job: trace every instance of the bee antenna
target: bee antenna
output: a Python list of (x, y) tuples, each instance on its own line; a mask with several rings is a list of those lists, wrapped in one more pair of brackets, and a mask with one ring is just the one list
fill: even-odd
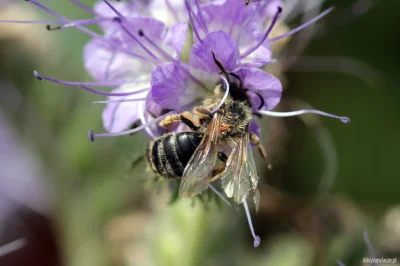
[(228, 73), (223, 65), (216, 57), (214, 52), (212, 50), (211, 53), (213, 57), (213, 59), (218, 68), (220, 69), (222, 75), (223, 74), (228, 80)]
[(265, 101), (261, 95), (261, 94), (253, 90), (249, 89), (245, 89), (245, 92), (250, 91), (256, 94), (259, 98), (261, 102), (259, 107), (258, 108), (259, 111), (265, 104)]
[(232, 76), (236, 78), (239, 82), (239, 87), (242, 88), (243, 86), (243, 82), (241, 78), (236, 74), (232, 72), (228, 72), (227, 74)]

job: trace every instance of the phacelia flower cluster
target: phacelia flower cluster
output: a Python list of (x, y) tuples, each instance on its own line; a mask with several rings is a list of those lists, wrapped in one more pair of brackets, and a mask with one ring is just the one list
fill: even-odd
[[(295, 116), (307, 113), (313, 113), (339, 119), (346, 124), (350, 121), (347, 117), (342, 117), (315, 110), (304, 110), (282, 113), (271, 111), (280, 101), (282, 90), (281, 82), (275, 77), (265, 72), (262, 68), (276, 61), (273, 57), (270, 44), (291, 35), (312, 24), (331, 12), (333, 8), (328, 9), (309, 21), (290, 31), (274, 38), (269, 37), (284, 10), (283, 3), (279, 0), (250, 1), (247, 6), (243, 0), (202, 1), (198, 0), (151, 0), (145, 3), (138, 1), (111, 2), (107, 0), (99, 1), (92, 9), (77, 0), (70, 1), (88, 13), (89, 19), (77, 20), (70, 20), (48, 8), (36, 0), (28, 0), (29, 3), (54, 16), (57, 20), (33, 21), (26, 21), (22, 23), (44, 23), (49, 31), (74, 28), (92, 37), (83, 50), (84, 65), (94, 82), (73, 82), (60, 80), (33, 72), (38, 79), (80, 88), (108, 98), (98, 102), (106, 105), (102, 114), (102, 120), (106, 133), (94, 133), (89, 130), (89, 137), (92, 141), (98, 138), (131, 134), (142, 130), (151, 138), (156, 138), (166, 132), (156, 124), (168, 115), (186, 110), (190, 110), (212, 94), (216, 86), (227, 81), (220, 74), (220, 66), (216, 65), (217, 60), (227, 72), (241, 81), (248, 94), (254, 114), (281, 117)], [(254, 245), (258, 246), (259, 238), (254, 234), (246, 201), (243, 201), (255, 241)], [(260, 130), (254, 115), (250, 130), (257, 134)], [(87, 28), (88, 25), (98, 25), (102, 33), (97, 33)], [(111, 91), (100, 90), (99, 87), (112, 87)], [(175, 131), (185, 130), (182, 126)], [(5, 21), (17, 23), (22, 21)]]

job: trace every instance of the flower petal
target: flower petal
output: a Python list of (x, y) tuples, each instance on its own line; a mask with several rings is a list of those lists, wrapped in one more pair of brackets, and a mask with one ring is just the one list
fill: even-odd
[[(140, 1), (120, 2), (116, 2), (110, 1), (113, 7), (120, 12), (123, 16), (128, 17), (133, 17), (141, 15), (148, 15), (147, 11), (144, 4)], [(117, 16), (114, 11), (103, 1), (99, 1), (94, 5), (93, 10), (99, 17), (112, 18), (118, 17)], [(115, 22), (103, 22), (99, 24), (103, 31), (108, 32), (113, 31), (117, 26)]]
[(135, 78), (138, 78), (142, 75), (147, 73), (148, 77), (151, 72), (151, 68), (148, 64), (144, 64), (139, 60), (132, 57), (124, 53), (119, 52), (112, 49), (102, 41), (94, 38), (85, 45), (84, 50), (84, 60), (85, 68), (94, 79), (98, 81), (124, 80), (131, 80)]
[(190, 58), (190, 66), (204, 70), (211, 73), (219, 73), (220, 71), (214, 61), (211, 52), (214, 52), (216, 57), (222, 64), (227, 70), (233, 70), (236, 65), (237, 61), (236, 46), (235, 42), (230, 38), (228, 34), (222, 31), (218, 31), (208, 34), (202, 41), (197, 43), (193, 45)]
[(174, 49), (175, 52), (176, 54), (172, 56), (176, 59), (178, 59), (181, 53), (183, 46), (185, 42), (188, 29), (188, 24), (184, 22), (183, 23), (179, 23), (174, 25), (170, 27), (165, 37), (164, 42), (166, 45)]
[[(140, 119), (139, 108), (141, 106), (145, 106), (139, 101), (135, 102), (128, 102), (108, 103), (105, 108), (102, 114), (103, 125), (105, 129), (109, 132), (117, 132), (122, 131), (132, 126), (134, 122)], [(134, 89), (140, 90), (149, 86), (149, 83), (142, 83), (140, 84), (131, 84), (122, 86), (114, 90), (113, 92), (125, 92), (134, 91)], [(149, 92), (142, 92), (137, 94), (123, 97), (109, 97), (108, 100), (119, 100), (126, 99), (145, 98)]]
[[(281, 96), (282, 92), (282, 86), (280, 81), (275, 77), (259, 69), (251, 68), (241, 68), (234, 72), (242, 79), (244, 87), (257, 92), (263, 97), (265, 103), (261, 110), (270, 110), (274, 108), (280, 101)], [(249, 91), (248, 94), (250, 98), (252, 104), (253, 110), (256, 110), (260, 104), (260, 99), (256, 94)]]
[(153, 70), (151, 77), (151, 93), (154, 101), (163, 108), (170, 109), (176, 109), (191, 103), (197, 98), (201, 96), (201, 95), (198, 89), (198, 85), (191, 79), (187, 71), (178, 65), (178, 63), (170, 63), (165, 63), (158, 66)]
[(253, 117), (254, 118), (250, 121), (249, 130), (250, 132), (255, 134), (256, 135), (260, 138), (261, 138), (261, 136), (260, 123)]

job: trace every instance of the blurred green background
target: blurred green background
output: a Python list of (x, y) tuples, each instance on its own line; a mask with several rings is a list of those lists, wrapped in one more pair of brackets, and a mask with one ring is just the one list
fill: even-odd
[[(142, 135), (102, 139), (92, 143), (87, 139), (87, 130), (102, 132), (101, 118), (102, 106), (90, 103), (101, 98), (75, 88), (37, 81), (32, 72), (36, 70), (45, 75), (69, 81), (90, 81), (83, 67), (82, 48), (90, 38), (74, 29), (49, 32), (41, 25), (22, 25), (0, 24), (0, 93), (1, 143), (9, 143), (12, 136), (15, 149), (0, 147), (2, 158), (13, 158), (14, 165), (3, 160), (1, 167), (2, 189), (17, 201), (34, 179), (47, 193), (38, 195), (50, 206), (41, 209), (39, 204), (40, 213), (50, 218), (63, 265), (331, 265), (338, 259), (349, 265), (361, 265), (363, 257), (368, 256), (361, 232), (367, 229), (380, 256), (393, 257), (400, 255), (400, 213), (399, 200), (400, 177), (398, 171), (400, 143), (399, 104), (399, 52), (397, 38), (400, 33), (398, 16), (399, 0), (380, 0), (365, 14), (340, 27), (330, 29), (327, 34), (312, 40), (302, 54), (306, 56), (284, 73), (286, 84), (281, 109), (294, 110), (293, 102), (300, 99), (318, 109), (352, 118), (351, 124), (343, 124), (334, 119), (319, 118), (316, 126), (309, 129), (315, 118), (265, 119), (263, 140), (276, 168), (271, 173), (259, 172), (266, 177), (262, 182), (263, 203), (258, 214), (253, 213), (256, 230), (263, 237), (262, 245), (254, 250), (244, 214), (240, 206), (230, 209), (226, 205), (187, 200), (169, 205), (170, 197), (166, 182), (156, 185), (148, 182), (153, 176), (142, 159), (147, 139)], [(322, 196), (315, 193), (324, 167), (323, 155), (314, 136), (326, 131), (332, 138), (337, 154), (337, 173), (331, 196)], [(22, 2), (3, 7), (0, 12), (1, 19), (53, 19), (28, 3)], [(71, 19), (87, 18), (88, 14), (66, 1), (43, 1), (44, 4)], [(328, 1), (324, 6), (336, 5), (337, 10), (345, 10), (353, 1)], [(34, 158), (34, 172), (26, 162), (30, 157)], [(343, 61), (344, 56), (364, 63)], [(334, 25), (334, 13), (331, 20), (327, 18), (327, 26)], [(16, 171), (20, 177), (18, 186), (14, 184)], [(26, 150), (25, 156), (19, 156), (16, 150)], [(133, 160), (139, 160), (133, 169), (129, 169)], [(84, 0), (90, 7), (96, 1)], [(295, 19), (289, 26), (299, 25)], [(315, 66), (318, 59), (322, 67)]]

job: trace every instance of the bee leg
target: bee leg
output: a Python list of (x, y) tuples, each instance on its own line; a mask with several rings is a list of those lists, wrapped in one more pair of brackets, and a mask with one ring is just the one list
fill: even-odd
[(190, 128), (195, 131), (199, 129), (200, 127), (200, 119), (189, 112), (186, 111), (179, 114), (173, 114), (166, 117), (162, 120), (159, 123), (160, 126), (170, 131), (171, 130), (179, 123), (181, 122), (185, 124)]
[(213, 171), (211, 179), (208, 180), (209, 183), (210, 181), (210, 183), (218, 179), (224, 172), (226, 168), (225, 166), (222, 167), (217, 169)]
[(250, 133), (250, 139), (253, 144), (257, 146), (257, 148), (261, 156), (266, 162), (268, 166), (269, 171), (270, 170), (272, 169), (272, 165), (270, 163), (268, 159), (267, 153), (262, 145), (260, 140), (258, 136), (256, 134), (252, 133)]
[(212, 108), (200, 106), (195, 106), (193, 110), (195, 114), (204, 118), (211, 118), (212, 116), (211, 112), (210, 111)]
[(169, 131), (181, 121), (179, 114), (173, 114), (166, 117), (162, 120), (159, 122), (159, 126), (160, 126)]

